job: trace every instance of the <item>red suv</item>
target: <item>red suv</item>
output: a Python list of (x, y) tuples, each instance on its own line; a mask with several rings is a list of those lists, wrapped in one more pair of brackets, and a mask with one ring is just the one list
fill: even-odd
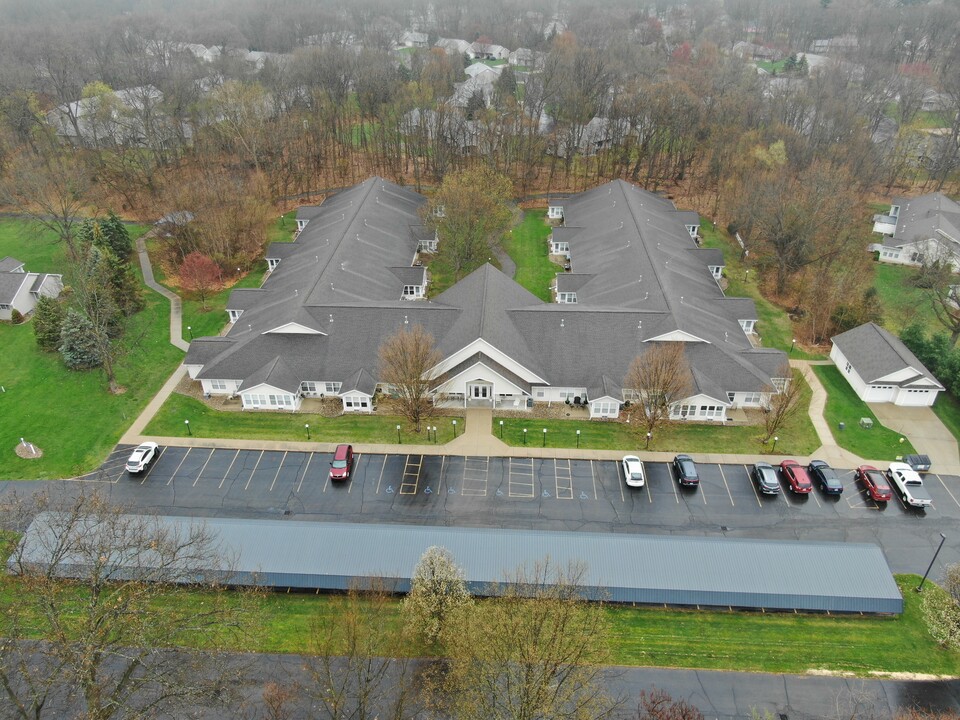
[(886, 502), (892, 499), (892, 491), (884, 474), (873, 466), (867, 465), (861, 465), (856, 472), (856, 478), (863, 486), (874, 501), (879, 502)]
[(352, 449), (352, 445), (346, 444), (341, 444), (336, 447), (329, 475), (330, 480), (334, 481), (350, 479), (354, 458), (354, 454)]

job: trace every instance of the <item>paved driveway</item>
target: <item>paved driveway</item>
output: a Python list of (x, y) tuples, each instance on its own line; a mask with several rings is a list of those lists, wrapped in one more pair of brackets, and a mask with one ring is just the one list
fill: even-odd
[(870, 407), (883, 425), (909, 438), (911, 442), (919, 453), (931, 456), (934, 468), (939, 472), (950, 474), (960, 474), (960, 455), (956, 439), (930, 407), (902, 407), (889, 403), (871, 403)]

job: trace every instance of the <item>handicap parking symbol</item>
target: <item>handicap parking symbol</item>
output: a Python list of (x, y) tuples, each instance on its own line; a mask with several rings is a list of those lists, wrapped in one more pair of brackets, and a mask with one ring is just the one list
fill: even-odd
[(424, 488), (424, 493), (426, 494), (430, 494), (433, 492), (431, 487), (429, 486), (428, 486)]
[(496, 491), (496, 495), (499, 496), (503, 496), (504, 494), (502, 489), (498, 488)]
[(392, 494), (395, 492), (391, 484), (386, 488), (385, 492), (388, 494)]
[(548, 490), (544, 489), (542, 493), (542, 497), (551, 497), (551, 495)]
[(449, 487), (448, 490), (448, 494), (456, 494), (456, 492), (455, 488), (451, 487)]
[(585, 492), (581, 491), (580, 495), (580, 499), (582, 500), (586, 500), (588, 499), (588, 495)]

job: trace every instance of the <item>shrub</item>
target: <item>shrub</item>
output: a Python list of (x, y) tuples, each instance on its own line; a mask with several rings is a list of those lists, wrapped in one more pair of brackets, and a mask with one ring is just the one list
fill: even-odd
[(11, 322), (15, 325), (19, 325), (24, 321), (24, 317), (22, 313), (18, 310), (14, 308), (11, 313)]

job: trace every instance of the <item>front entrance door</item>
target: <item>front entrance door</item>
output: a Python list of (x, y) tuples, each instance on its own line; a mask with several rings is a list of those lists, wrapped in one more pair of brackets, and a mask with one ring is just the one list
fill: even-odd
[(473, 384), (469, 386), (468, 393), (469, 398), (475, 400), (485, 400), (490, 398), (491, 392), (491, 386), (484, 384)]

